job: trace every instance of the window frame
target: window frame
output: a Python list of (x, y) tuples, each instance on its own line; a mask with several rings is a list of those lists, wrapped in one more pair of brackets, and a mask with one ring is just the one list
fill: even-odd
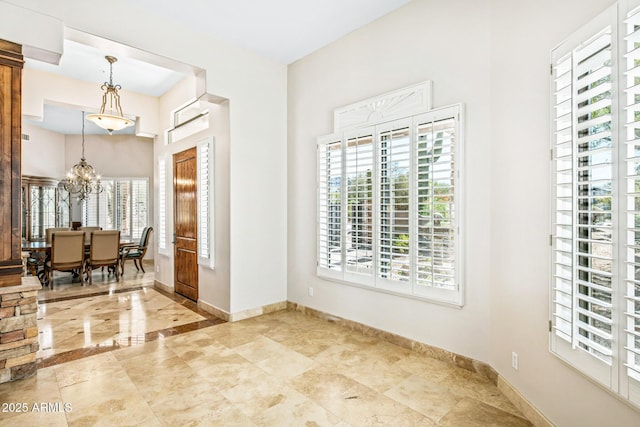
[[(457, 307), (464, 306), (465, 287), (464, 198), (464, 109), (462, 104), (456, 104), (403, 118), (379, 123), (373, 126), (347, 130), (319, 137), (317, 141), (317, 217), (316, 225), (317, 275), (326, 280), (405, 297)], [(454, 141), (452, 142), (454, 170), (454, 224), (450, 227), (455, 247), (453, 254), (455, 269), (453, 289), (440, 289), (417, 284), (416, 276), (417, 242), (417, 198), (415, 181), (417, 172), (416, 131), (418, 124), (429, 122), (435, 123), (453, 118)], [(406, 127), (409, 129), (410, 162), (409, 167), (409, 203), (407, 228), (409, 233), (408, 253), (410, 268), (408, 281), (402, 281), (379, 277), (379, 247), (381, 214), (380, 207), (381, 190), (380, 185), (380, 137), (385, 132)], [(370, 275), (347, 271), (346, 253), (348, 197), (347, 184), (349, 176), (346, 172), (348, 160), (347, 151), (347, 142), (350, 138), (372, 135), (373, 144), (372, 189), (373, 216), (372, 223), (372, 250)], [(321, 197), (327, 197), (328, 179), (323, 175), (327, 170), (323, 155), (330, 144), (340, 144), (340, 207), (340, 268), (332, 268), (329, 260), (328, 237), (328, 212), (327, 203)]]

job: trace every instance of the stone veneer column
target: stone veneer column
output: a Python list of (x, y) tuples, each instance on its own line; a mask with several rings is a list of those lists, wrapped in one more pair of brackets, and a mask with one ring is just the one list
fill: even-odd
[(22, 279), (22, 285), (9, 287), (0, 287), (0, 383), (26, 378), (35, 375), (37, 370), (36, 353), (39, 349), (38, 338), (37, 313), (37, 293), (42, 286), (36, 277), (26, 277)]

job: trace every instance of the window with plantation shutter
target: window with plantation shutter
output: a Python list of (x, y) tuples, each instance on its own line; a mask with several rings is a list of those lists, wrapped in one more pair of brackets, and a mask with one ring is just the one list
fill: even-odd
[(584, 26), (552, 52), (552, 187), (551, 246), (552, 250), (551, 305), (551, 351), (584, 373), (636, 405), (640, 407), (640, 256), (640, 139), (640, 9), (627, 7), (634, 1), (615, 5)]
[(212, 255), (213, 247), (212, 231), (213, 217), (213, 169), (214, 165), (213, 158), (213, 138), (208, 138), (198, 144), (198, 172), (198, 256), (199, 264), (212, 268), (214, 259)]
[(626, 166), (623, 170), (625, 184), (622, 192), (626, 203), (624, 243), (625, 281), (620, 292), (624, 295), (622, 324), (623, 328), (621, 344), (624, 348), (622, 360), (624, 364), (627, 381), (622, 383), (622, 391), (631, 401), (640, 407), (640, 6), (627, 12), (624, 28), (624, 40), (621, 44), (625, 52), (624, 78), (625, 96), (623, 103), (626, 107), (624, 119), (625, 143), (624, 155)]
[(167, 254), (167, 242), (166, 235), (167, 231), (166, 222), (166, 206), (167, 200), (166, 196), (167, 192), (166, 167), (166, 160), (164, 157), (160, 157), (158, 161), (158, 248), (160, 253)]
[(460, 233), (461, 169), (460, 106), (453, 106), (414, 116), (318, 138), (318, 274), (322, 277), (390, 292), (454, 304), (462, 305), (462, 282)]
[(103, 178), (101, 182), (105, 191), (98, 194), (93, 194), (83, 202), (82, 209), (83, 225), (90, 226), (99, 226), (106, 230), (117, 229), (121, 231), (121, 238), (137, 240), (141, 237), (142, 231), (149, 223), (148, 212), (149, 196), (148, 192), (149, 182), (147, 178)]

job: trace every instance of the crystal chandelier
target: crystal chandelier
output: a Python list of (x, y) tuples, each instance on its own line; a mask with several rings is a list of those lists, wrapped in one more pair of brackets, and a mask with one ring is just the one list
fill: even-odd
[[(109, 63), (110, 73), (109, 78), (109, 82), (104, 82), (101, 87), (104, 92), (99, 114), (91, 114), (87, 116), (87, 119), (93, 122), (100, 127), (109, 131), (110, 135), (115, 130), (120, 130), (128, 126), (132, 126), (134, 122), (123, 115), (118, 91), (122, 86), (113, 84), (113, 70), (112, 72), (113, 63), (117, 61), (117, 58), (110, 56), (104, 56)], [(107, 109), (107, 101), (109, 105), (108, 113), (106, 113)]]
[(66, 176), (60, 183), (61, 188), (73, 195), (77, 196), (79, 202), (89, 198), (90, 193), (95, 192), (96, 194), (101, 193), (104, 189), (100, 182), (100, 176), (96, 174), (95, 170), (91, 165), (86, 162), (84, 150), (85, 144), (85, 129), (84, 110), (82, 113), (82, 156), (80, 162), (76, 164), (67, 172)]

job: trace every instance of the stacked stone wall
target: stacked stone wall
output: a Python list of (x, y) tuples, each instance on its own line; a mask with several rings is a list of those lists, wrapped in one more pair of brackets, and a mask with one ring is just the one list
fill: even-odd
[(37, 279), (24, 278), (22, 286), (0, 287), (0, 383), (7, 382), (29, 377), (36, 374), (37, 367), (36, 354), (39, 348), (38, 339), (37, 312), (37, 293), (41, 286)]

